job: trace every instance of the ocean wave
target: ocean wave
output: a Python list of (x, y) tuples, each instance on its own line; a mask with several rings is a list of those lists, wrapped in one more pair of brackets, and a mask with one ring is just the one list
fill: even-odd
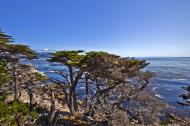
[(187, 79), (176, 79), (179, 81), (187, 81)]
[(156, 78), (155, 80), (159, 82), (161, 84), (171, 84), (175, 85), (184, 84), (188, 84), (190, 81), (189, 79), (166, 79)]
[(164, 97), (159, 94), (155, 94), (156, 97), (163, 99)]
[(86, 88), (84, 87), (78, 87), (78, 89), (84, 90)]
[(47, 72), (51, 73), (55, 73), (57, 71), (50, 70)]
[(152, 91), (154, 91), (159, 87), (154, 87), (153, 86)]

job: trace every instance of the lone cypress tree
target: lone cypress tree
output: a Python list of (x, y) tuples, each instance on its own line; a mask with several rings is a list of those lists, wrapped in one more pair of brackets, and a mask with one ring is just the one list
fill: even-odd
[[(66, 100), (71, 113), (73, 113), (78, 110), (77, 109), (78, 105), (77, 104), (77, 92), (76, 88), (79, 83), (84, 83), (85, 85), (85, 94), (87, 98), (89, 95), (89, 91), (92, 90), (88, 87), (91, 85), (97, 89), (93, 89), (95, 93), (94, 95), (92, 92), (90, 97), (99, 97), (114, 89), (119, 85), (124, 84), (127, 86), (129, 85), (127, 82), (133, 78), (140, 79), (137, 81), (141, 82), (138, 86), (139, 90), (144, 89), (149, 82), (149, 79), (152, 75), (146, 72), (142, 72), (141, 69), (147, 66), (149, 64), (145, 62), (147, 61), (142, 61), (134, 59), (126, 58), (122, 58), (116, 55), (110, 54), (106, 52), (96, 52), (92, 51), (87, 53), (83, 53), (85, 52), (81, 50), (78, 50), (74, 51), (60, 51), (53, 53), (51, 59), (48, 61), (53, 62), (57, 62), (63, 64), (68, 69), (61, 71), (63, 70), (54, 72), (62, 76), (63, 78), (64, 79), (60, 80), (53, 78), (49, 79), (56, 83), (62, 86), (63, 87), (63, 91), (65, 94)], [(85, 103), (87, 104), (88, 99)]]

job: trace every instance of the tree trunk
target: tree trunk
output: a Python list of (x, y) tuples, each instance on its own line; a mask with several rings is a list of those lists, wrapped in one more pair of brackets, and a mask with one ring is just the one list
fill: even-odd
[(100, 86), (99, 85), (98, 80), (96, 80), (96, 88), (98, 92), (100, 90)]
[(69, 97), (69, 107), (71, 114), (74, 114), (77, 110), (78, 112), (78, 107), (76, 95), (76, 89), (75, 91), (76, 86), (75, 88), (71, 88), (70, 90)]
[(76, 92), (76, 86), (73, 91), (73, 104), (75, 112), (78, 111), (78, 106), (77, 99), (76, 95), (77, 97)]
[(17, 113), (15, 116), (15, 118), (17, 126), (24, 126), (24, 125), (21, 120), (21, 119)]
[(69, 95), (69, 107), (71, 114), (74, 114), (75, 113), (75, 109), (74, 104), (75, 106), (74, 99), (74, 83), (73, 70), (71, 66), (68, 67), (69, 69), (70, 82)]
[(69, 67), (70, 81), (69, 97), (69, 104), (71, 109), (71, 113), (76, 113), (74, 112), (78, 111), (78, 107), (77, 98), (76, 89), (79, 79), (81, 79), (82, 74), (83, 76), (83, 71), (78, 71), (77, 76), (76, 74), (75, 78), (72, 70), (72, 67)]
[(33, 107), (32, 102), (33, 94), (31, 89), (28, 88), (29, 100), (29, 106), (31, 112)]
[(14, 83), (14, 101), (19, 101), (19, 91), (17, 83)]
[(69, 104), (68, 102), (69, 109), (71, 114), (74, 114), (74, 110), (73, 101), (73, 95), (71, 87), (70, 86), (69, 97)]
[(89, 77), (85, 76), (85, 84), (86, 90), (85, 88), (86, 101), (86, 107), (88, 103), (89, 90), (89, 87), (88, 78)]
[(54, 124), (54, 119), (56, 111), (55, 110), (55, 104), (54, 91), (52, 91), (51, 103), (51, 107), (48, 120), (49, 126), (53, 126)]
[(14, 86), (14, 101), (19, 101), (19, 88), (17, 83), (16, 70), (16, 69), (13, 65), (13, 74), (12, 72), (13, 76), (13, 82), (12, 82)]

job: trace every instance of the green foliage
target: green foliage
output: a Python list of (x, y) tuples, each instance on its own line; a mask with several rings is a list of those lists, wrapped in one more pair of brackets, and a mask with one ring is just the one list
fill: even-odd
[(19, 54), (23, 56), (24, 58), (31, 59), (37, 58), (36, 55), (37, 57), (37, 53), (36, 53), (31, 49), (29, 47), (25, 45), (15, 44), (7, 44), (7, 47), (9, 48), (7, 48), (10, 53), (15, 54)]
[(86, 53), (86, 55), (85, 60), (88, 65), (91, 65), (96, 64), (96, 66), (99, 60), (100, 62), (100, 59), (104, 59), (102, 58), (109, 55), (109, 54), (105, 52), (98, 52), (93, 51)]
[(0, 31), (0, 44), (3, 44), (12, 42), (12, 37), (8, 35), (7, 35), (4, 33)]
[(160, 122), (160, 125), (165, 126), (166, 126), (170, 123), (167, 122), (167, 120), (164, 120)]
[(1, 86), (4, 82), (5, 83), (10, 80), (12, 76), (11, 73), (14, 73), (10, 71), (12, 70), (10, 69), (8, 69), (7, 64), (9, 63), (11, 69), (13, 67), (11, 66), (16, 66), (16, 64), (20, 64), (19, 61), (19, 59), (23, 58), (30, 59), (36, 58), (37, 54), (31, 49), (27, 46), (26, 45), (12, 44), (13, 40), (11, 36), (7, 35), (4, 33), (0, 31), (0, 84)]
[(59, 51), (55, 53), (52, 53), (52, 58), (48, 61), (62, 63), (67, 66), (74, 67), (84, 72), (88, 72), (92, 78), (102, 78), (109, 80), (106, 82), (110, 85), (111, 85), (115, 84), (113, 80), (125, 80), (128, 78), (130, 78), (144, 74), (144, 77), (151, 77), (150, 73), (142, 72), (140, 71), (149, 64), (144, 60), (139, 60), (132, 58), (123, 58), (117, 55), (106, 53), (108, 52), (98, 51), (100, 52), (93, 51), (85, 53), (81, 50), (72, 51), (74, 50), (71, 51)]
[(6, 67), (6, 63), (4, 61), (0, 60), (0, 85), (4, 84), (5, 83), (10, 79), (8, 74), (5, 68)]
[(23, 58), (31, 59), (36, 58), (37, 54), (31, 49), (28, 46), (24, 45), (14, 44), (9, 44), (14, 41), (13, 40), (11, 36), (4, 34), (6, 33), (0, 32), (0, 55), (2, 52), (6, 52), (7, 53), (6, 56), (8, 55), (11, 56), (9, 55), (13, 55), (17, 56), (18, 59), (18, 56), (22, 56), (22, 58), (25, 57)]
[(15, 126), (13, 125), (17, 126), (16, 119), (18, 116), (20, 120), (20, 121), (24, 123), (27, 121), (29, 120), (27, 119), (31, 119), (33, 120), (37, 118), (39, 114), (37, 114), (39, 113), (35, 110), (30, 111), (29, 106), (30, 105), (20, 102), (13, 102), (13, 104), (9, 104), (2, 100), (0, 100), (0, 125), (8, 125)]
[(34, 75), (35, 76), (34, 81), (44, 81), (48, 80), (48, 78), (40, 73), (39, 72), (35, 72)]
[(85, 51), (81, 50), (75, 50), (77, 51), (71, 50), (73, 51), (59, 51), (55, 53), (52, 53), (53, 57), (48, 61), (53, 62), (57, 62), (62, 63), (67, 66), (76, 67), (82, 66), (81, 65), (84, 58), (84, 54), (81, 54)]
[[(33, 68), (29, 65), (24, 65), (20, 64), (19, 60), (24, 58), (25, 59), (31, 59), (36, 58), (37, 54), (31, 49), (28, 46), (24, 45), (16, 44), (12, 44), (13, 40), (12, 37), (0, 31), (0, 84), (2, 89), (3, 87), (2, 83), (3, 84), (8, 82), (9, 81), (13, 82), (15, 88), (17, 85), (17, 90), (14, 90), (14, 94), (18, 94), (18, 89), (23, 87), (18, 87), (22, 84), (28, 84), (29, 81), (43, 81), (48, 79), (41, 74), (37, 72), (32, 72), (31, 74), (31, 68)], [(18, 122), (25, 125), (32, 124), (32, 123), (39, 115), (35, 108), (31, 110), (31, 107), (27, 104), (17, 101), (16, 97), (14, 102), (12, 103), (8, 103), (5, 101), (5, 97), (1, 96), (0, 97), (0, 125), (3, 126), (17, 126)], [(6, 91), (2, 93), (6, 95)], [(31, 77), (31, 79), (30, 80), (27, 78)], [(21, 77), (23, 80), (20, 79)], [(11, 85), (6, 85), (9, 86)]]

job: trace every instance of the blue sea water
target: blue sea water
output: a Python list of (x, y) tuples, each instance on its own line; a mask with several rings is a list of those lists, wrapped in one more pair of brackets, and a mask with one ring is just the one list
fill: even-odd
[(183, 94), (187, 92), (182, 88), (185, 87), (190, 86), (190, 57), (165, 57), (163, 58), (141, 58), (146, 60), (150, 63), (146, 70), (153, 72), (155, 75), (152, 80), (150, 84), (150, 85), (155, 92), (157, 97), (161, 98), (162, 100), (166, 102), (170, 105), (183, 112), (184, 112), (185, 115), (190, 116), (190, 107), (185, 107), (178, 104), (177, 102), (184, 102), (182, 98), (179, 97), (180, 94)]
[[(169, 105), (174, 107), (181, 111), (185, 111), (186, 115), (190, 116), (190, 107), (184, 107), (178, 104), (177, 102), (179, 101), (183, 101), (184, 100), (178, 96), (186, 92), (182, 87), (190, 86), (190, 58), (174, 57), (166, 57), (162, 58), (140, 58), (138, 59), (143, 59), (150, 63), (148, 67), (144, 69), (147, 70), (155, 74), (151, 81), (150, 86), (151, 90), (155, 91), (155, 96), (159, 98), (169, 104)], [(40, 52), (39, 55), (39, 59), (34, 59), (36, 60), (31, 61), (32, 63), (38, 70), (48, 74), (48, 76), (56, 76), (50, 71), (58, 70), (62, 69), (63, 70), (66, 68), (64, 67), (59, 64), (55, 63), (51, 63), (51, 64), (45, 60), (51, 56), (46, 52)], [(82, 93), (84, 89), (81, 86), (81, 91), (78, 91)], [(56, 77), (59, 78), (59, 76)]]

